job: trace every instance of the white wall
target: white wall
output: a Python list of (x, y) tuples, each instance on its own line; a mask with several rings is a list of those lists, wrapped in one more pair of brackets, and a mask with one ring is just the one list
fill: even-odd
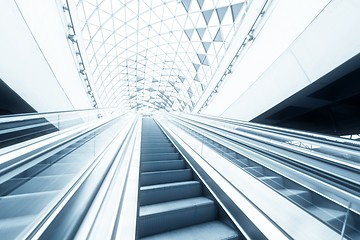
[(91, 103), (85, 91), (84, 84), (78, 73), (77, 64), (74, 59), (70, 47), (70, 43), (67, 39), (66, 30), (62, 21), (62, 13), (60, 1), (50, 0), (1, 0), (0, 5), (0, 78), (7, 84), (35, 109), (40, 112), (91, 108)]
[(235, 70), (228, 78), (203, 113), (245, 120), (249, 121), (321, 77), (360, 52), (360, 33), (358, 29), (360, 24), (360, 2), (356, 0), (335, 0), (331, 1), (327, 0), (316, 1), (306, 0), (278, 0), (274, 9), (253, 43), (242, 60), (236, 65)]

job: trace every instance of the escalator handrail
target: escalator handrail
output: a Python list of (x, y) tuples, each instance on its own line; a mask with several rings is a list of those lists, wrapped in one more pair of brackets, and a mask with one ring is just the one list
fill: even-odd
[[(199, 123), (208, 125), (209, 126), (214, 127), (223, 132), (223, 134), (229, 133), (239, 135), (253, 139), (259, 141), (294, 152), (314, 158), (316, 158), (320, 160), (324, 160), (330, 163), (335, 164), (341, 167), (347, 167), (359, 171), (360, 169), (360, 164), (357, 164), (357, 162), (350, 161), (350, 160), (338, 157), (334, 157), (328, 154), (325, 154), (321, 152), (310, 151), (304, 148), (299, 148), (289, 144), (284, 144), (278, 141), (272, 141), (272, 140), (262, 136), (256, 135), (253, 133), (244, 132), (239, 130), (234, 129), (224, 128), (220, 125), (216, 125), (213, 123), (209, 123), (205, 121), (195, 120), (191, 118), (180, 116), (186, 119), (190, 119), (191, 121), (195, 121)], [(360, 157), (360, 152), (356, 152), (352, 151), (352, 154)], [(338, 153), (342, 150), (338, 148), (336, 150)], [(345, 149), (344, 154), (348, 153), (347, 149)], [(171, 116), (177, 116), (176, 114)], [(333, 148), (330, 145), (329, 148)]]
[[(272, 131), (281, 134), (289, 134), (289, 136), (295, 136), (310, 141), (325, 143), (333, 145), (340, 146), (345, 148), (347, 147), (354, 150), (359, 150), (360, 146), (360, 142), (354, 140), (322, 134), (292, 129), (262, 124), (244, 121), (233, 119), (221, 117), (212, 116), (208, 115), (190, 114), (185, 114), (203, 118), (209, 120), (214, 120), (219, 122), (231, 124), (237, 126), (242, 126), (261, 129), (261, 130)], [(180, 115), (186, 115), (182, 114)]]
[[(45, 139), (41, 137), (40, 141), (31, 142), (31, 144), (24, 146), (20, 143), (22, 147), (15, 150), (11, 149), (7, 152), (0, 154), (0, 176), (30, 161), (36, 157), (42, 154), (63, 144), (73, 138), (80, 135), (90, 131), (93, 129), (103, 125), (119, 117), (123, 116), (123, 114), (120, 115), (108, 116), (109, 117), (102, 118), (97, 121), (85, 124), (61, 131), (55, 134), (51, 134)], [(0, 182), (6, 181), (0, 178)]]
[[(338, 191), (337, 189), (338, 194), (340, 194), (340, 196), (339, 200), (342, 204), (343, 206), (347, 206), (347, 205), (349, 201), (347, 200), (344, 202), (342, 201), (346, 199), (349, 195), (348, 194), (350, 193), (344, 192), (345, 191), (339, 189)], [(221, 131), (219, 135), (219, 133), (217, 134), (219, 138), (221, 138), (224, 142), (228, 141), (230, 140), (223, 136), (226, 136), (222, 134), (221, 135)], [(353, 208), (357, 211), (358, 211), (359, 205), (358, 200), (356, 202), (356, 204), (353, 204), (352, 207)], [(358, 195), (357, 197), (352, 194), (350, 194), (350, 195), (352, 199), (358, 199), (360, 197)], [(328, 183), (326, 179), (324, 183), (325, 185), (329, 185), (329, 181)], [(191, 122), (190, 123), (188, 119), (187, 122), (187, 123), (191, 125), (195, 125)], [(354, 181), (353, 184), (357, 184), (358, 186), (359, 182), (358, 181)], [(204, 128), (203, 131), (210, 131), (208, 130)], [(324, 193), (320, 193), (320, 194), (326, 196), (326, 194), (324, 195)], [(254, 159), (253, 159), (252, 160), (256, 162), (258, 161)], [(294, 176), (290, 179), (294, 180)], [(316, 192), (318, 192), (318, 190), (316, 190), (312, 189)], [(310, 179), (314, 178), (313, 177), (313, 176), (309, 178)], [(181, 119), (180, 119), (180, 121), (185, 121)], [(306, 172), (302, 173), (306, 175)], [(343, 197), (342, 194), (345, 194)], [(292, 164), (291, 162), (290, 160), (290, 164)], [(330, 181), (330, 185), (332, 185), (331, 183)], [(295, 181), (298, 182), (300, 181)], [(329, 174), (331, 174), (330, 172)], [(343, 200), (341, 200), (342, 198)]]
[[(59, 223), (62, 223), (66, 225), (62, 218), (75, 213), (67, 210), (77, 201), (77, 204), (81, 204), (87, 208), (91, 205), (92, 196), (97, 192), (98, 188), (106, 174), (101, 171), (106, 170), (106, 166), (99, 166), (99, 164), (105, 164), (112, 161), (123, 146), (123, 142), (130, 132), (132, 124), (129, 124), (118, 132), (111, 140), (108, 145), (99, 152), (89, 166), (84, 171), (79, 174), (79, 178), (62, 194), (57, 199), (53, 201), (55, 204), (45, 211), (42, 215), (38, 217), (36, 222), (20, 236), (20, 238), (27, 239), (38, 239), (46, 238), (46, 234), (50, 234), (59, 229)], [(94, 184), (88, 185), (91, 191), (79, 191), (84, 185), (89, 178), (98, 179), (103, 179), (98, 181), (93, 181), (99, 186), (95, 188)], [(67, 236), (73, 235), (77, 230), (78, 224), (73, 224), (70, 229), (63, 229)], [(85, 196), (86, 199), (90, 198), (90, 202), (88, 202), (76, 200), (76, 196)], [(77, 223), (82, 220), (83, 216), (76, 216)], [(66, 239), (66, 237), (61, 236), (57, 236), (58, 239)], [(106, 159), (106, 163), (102, 163), (102, 159)], [(94, 172), (97, 168), (99, 172)], [(63, 213), (65, 215), (58, 216)], [(75, 220), (73, 217), (72, 220)]]
[(98, 108), (94, 109), (89, 109), (71, 110), (57, 111), (34, 113), (26, 113), (16, 114), (4, 115), (0, 116), (0, 124), (14, 121), (25, 120), (40, 118), (45, 117), (51, 115), (70, 114), (79, 113), (90, 113), (95, 112), (100, 113), (106, 111), (113, 111), (118, 112), (118, 108)]
[[(200, 162), (205, 162), (206, 168), (202, 168), (206, 173), (215, 171), (221, 175), (224, 180), (219, 182), (219, 177), (213, 175), (209, 177), (205, 176), (205, 179), (215, 179), (217, 185), (222, 189), (226, 190), (237, 191), (240, 195), (231, 192), (231, 200), (240, 207), (241, 212), (246, 211), (246, 215), (255, 223), (259, 230), (263, 232), (268, 239), (280, 239), (280, 237), (272, 234), (272, 229), (269, 234), (268, 230), (275, 227), (278, 233), (283, 234), (286, 239), (292, 239), (291, 234), (297, 234), (297, 236), (303, 236), (303, 233), (294, 229), (292, 224), (288, 221), (284, 220), (282, 212), (276, 210), (282, 208), (282, 205), (275, 207), (271, 204), (267, 204), (268, 201), (264, 201), (257, 193), (261, 194), (264, 190), (266, 197), (273, 199), (280, 200), (289, 210), (294, 211), (311, 222), (316, 224), (316, 226), (321, 226), (322, 231), (317, 231), (317, 236), (324, 236), (323, 229), (329, 234), (337, 235), (337, 233), (317, 219), (302, 210), (258, 181), (253, 181), (251, 176), (243, 170), (238, 171), (239, 168), (232, 168), (237, 165), (232, 163), (228, 164), (221, 160), (226, 160), (225, 156), (219, 155), (216, 151), (212, 152), (211, 147), (207, 147), (206, 154), (201, 154), (205, 146), (201, 147), (195, 142), (193, 142), (187, 138), (183, 139), (179, 134), (183, 131), (177, 129), (177, 125), (165, 118), (160, 121), (165, 123), (166, 129), (180, 141), (178, 145), (186, 147), (185, 152), (189, 151), (196, 158), (195, 163)], [(240, 223), (244, 220), (240, 217), (235, 218), (242, 226), (246, 228), (247, 224), (243, 225)], [(246, 198), (251, 207), (243, 202), (243, 197)], [(255, 187), (248, 187), (247, 180), (252, 180), (250, 185)], [(247, 233), (251, 234), (256, 233), (254, 228)], [(266, 224), (260, 220), (262, 215), (265, 218)], [(225, 181), (233, 186), (227, 187), (224, 181)], [(248, 196), (247, 190), (254, 192)], [(260, 238), (254, 237), (248, 239), (258, 239)], [(277, 220), (281, 219), (281, 225)], [(226, 166), (222, 167), (223, 163)], [(225, 196), (222, 193), (221, 197)], [(229, 174), (231, 172), (234, 174)]]

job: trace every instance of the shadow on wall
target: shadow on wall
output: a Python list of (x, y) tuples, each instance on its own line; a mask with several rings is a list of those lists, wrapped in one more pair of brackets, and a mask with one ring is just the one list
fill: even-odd
[[(45, 118), (37, 118), (39, 119), (27, 120), (21, 120), (12, 122), (8, 122), (0, 123), (0, 149), (8, 146), (44, 135), (58, 130), (56, 127), (48, 122)], [(32, 107), (7, 85), (4, 81), (0, 79), (0, 117), (2, 116), (14, 114), (32, 113), (36, 113), (36, 110)]]
[(358, 134), (360, 133), (360, 99), (360, 54), (348, 61), (316, 81), (261, 115), (252, 120), (252, 122), (260, 123), (321, 133), (339, 136), (343, 135)]

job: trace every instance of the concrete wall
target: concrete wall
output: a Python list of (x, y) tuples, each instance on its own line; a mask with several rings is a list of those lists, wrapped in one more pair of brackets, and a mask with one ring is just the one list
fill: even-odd
[(35, 109), (40, 112), (91, 108), (91, 103), (86, 93), (83, 82), (78, 73), (78, 63), (71, 50), (71, 43), (67, 38), (67, 31), (62, 10), (62, 1), (48, 0), (1, 0), (0, 5), (0, 78)]
[(236, 65), (232, 74), (228, 77), (218, 93), (202, 113), (239, 119), (249, 121), (310, 84), (360, 52), (360, 33), (359, 29), (360, 21), (360, 2), (356, 0), (323, 0), (319, 1), (303, 0), (279, 0), (274, 2), (275, 6), (262, 29), (258, 33), (254, 41), (244, 57)]

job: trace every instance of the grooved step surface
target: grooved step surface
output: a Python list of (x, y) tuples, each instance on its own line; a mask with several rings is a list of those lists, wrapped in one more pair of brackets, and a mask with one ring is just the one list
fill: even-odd
[(216, 207), (213, 201), (204, 197), (195, 197), (197, 198), (192, 198), (173, 201), (144, 206), (140, 207), (139, 216), (140, 222), (139, 220), (140, 237), (151, 235), (184, 227), (202, 223), (216, 219), (217, 212)]
[(140, 185), (143, 186), (149, 185), (166, 183), (173, 182), (187, 181), (192, 179), (192, 174), (190, 169), (179, 169), (181, 170), (177, 170), (161, 171), (151, 172), (141, 173), (140, 180)]
[(171, 201), (199, 196), (200, 196), (202, 192), (200, 183), (197, 181), (183, 181), (185, 182), (180, 182), (161, 184), (146, 186), (140, 188), (140, 205), (145, 205), (163, 202), (167, 201)]
[(213, 201), (205, 197), (195, 197), (197, 198), (192, 198), (173, 201), (171, 201), (163, 203), (154, 204), (140, 207), (140, 211), (139, 216), (141, 217), (149, 215), (158, 214), (164, 212), (179, 210), (180, 210), (193, 207), (198, 207), (204, 205), (213, 205), (214, 203)]
[(224, 224), (218, 221), (209, 222), (192, 226), (171, 231), (143, 238), (143, 240), (235, 240), (239, 239), (236, 231)]
[(141, 165), (141, 171), (144, 172), (160, 171), (169, 170), (175, 170), (180, 169), (185, 167), (185, 164), (183, 160), (164, 160), (162, 161), (156, 161), (142, 162)]
[(179, 153), (155, 153), (153, 154), (141, 154), (141, 161), (150, 161), (167, 160), (176, 160), (182, 157), (180, 155)]
[(141, 155), (147, 154), (151, 154), (156, 153), (156, 154), (161, 153), (175, 153), (178, 151), (173, 147), (156, 147), (151, 148), (142, 148), (141, 151)]
[(203, 196), (203, 187), (200, 182), (194, 180), (192, 170), (187, 168), (186, 162), (178, 152), (178, 151), (158, 126), (153, 119), (144, 117), (143, 122), (141, 153), (139, 204), (140, 204), (138, 221), (137, 225), (138, 237), (148, 239), (174, 239), (189, 240), (202, 239), (206, 240), (217, 239), (238, 239), (238, 232), (225, 224), (217, 220), (218, 211), (217, 206), (213, 200)]
[(149, 142), (142, 142), (141, 145), (143, 148), (156, 148), (167, 147), (171, 147), (173, 146), (172, 143), (168, 142), (161, 142), (151, 141)]

